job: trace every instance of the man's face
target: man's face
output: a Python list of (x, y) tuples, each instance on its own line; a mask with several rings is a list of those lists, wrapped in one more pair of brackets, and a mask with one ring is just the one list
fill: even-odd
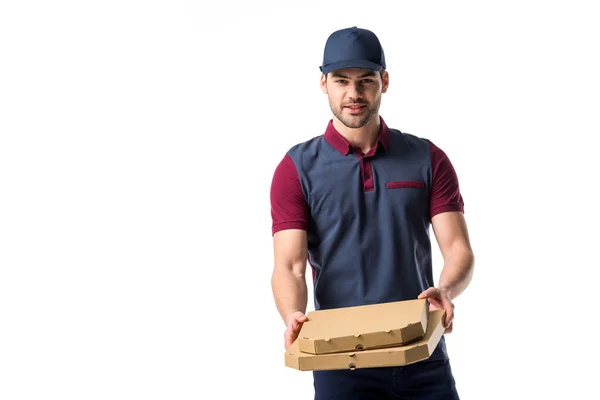
[(322, 74), (321, 81), (321, 88), (328, 96), (330, 107), (335, 117), (341, 121), (344, 125), (350, 128), (359, 128), (364, 126), (378, 113), (381, 101), (381, 95), (387, 91), (389, 80), (387, 72), (385, 72), (383, 80), (379, 72), (367, 69), (349, 68), (331, 72), (326, 76)]

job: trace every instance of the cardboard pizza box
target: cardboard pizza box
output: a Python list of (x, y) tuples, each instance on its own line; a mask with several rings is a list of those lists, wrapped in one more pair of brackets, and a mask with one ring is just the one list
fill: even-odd
[(352, 369), (395, 366), (403, 366), (425, 360), (430, 357), (438, 344), (445, 330), (443, 323), (445, 314), (444, 310), (429, 311), (427, 331), (421, 340), (408, 345), (359, 351), (316, 355), (301, 352), (299, 348), (299, 341), (297, 340), (291, 345), (285, 353), (285, 366), (302, 371)]
[(404, 345), (423, 338), (427, 329), (428, 305), (425, 299), (409, 300), (331, 309), (312, 311), (307, 314), (308, 319), (303, 325), (298, 336), (298, 346), (300, 351), (311, 354), (326, 354), (351, 351), (358, 351), (370, 349)]

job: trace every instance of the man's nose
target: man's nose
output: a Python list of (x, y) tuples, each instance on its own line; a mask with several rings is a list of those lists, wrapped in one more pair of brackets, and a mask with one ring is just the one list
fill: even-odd
[(361, 94), (360, 89), (360, 88), (357, 84), (351, 83), (350, 83), (347, 88), (347, 96), (353, 99), (355, 99), (359, 98)]

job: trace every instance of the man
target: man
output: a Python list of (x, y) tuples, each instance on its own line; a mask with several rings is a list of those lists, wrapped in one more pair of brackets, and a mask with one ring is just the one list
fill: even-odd
[[(325, 309), (421, 298), (429, 299), (430, 309), (443, 309), (447, 311), (444, 323), (447, 334), (452, 331), (454, 312), (453, 299), (463, 292), (471, 280), (474, 259), (463, 214), (464, 205), (455, 171), (447, 155), (431, 141), (388, 127), (379, 112), (382, 95), (388, 90), (389, 80), (383, 49), (377, 36), (371, 31), (354, 27), (333, 32), (326, 42), (322, 67), (321, 88), (328, 97), (333, 116), (323, 134), (291, 147), (275, 170), (271, 187), (272, 229), (274, 244), (274, 263), (272, 286), (276, 306), (286, 325), (284, 337), (286, 349), (294, 342), (306, 317), (307, 291), (305, 276), (307, 262), (311, 264), (315, 309)], [(444, 337), (429, 359), (407, 366), (314, 372), (315, 399), (458, 399)], [(438, 286), (434, 286), (429, 229), (431, 225), (444, 260)]]

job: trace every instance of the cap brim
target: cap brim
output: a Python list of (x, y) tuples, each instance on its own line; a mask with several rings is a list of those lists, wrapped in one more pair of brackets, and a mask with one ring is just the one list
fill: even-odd
[(376, 71), (382, 70), (382, 65), (366, 60), (347, 60), (325, 65), (320, 67), (323, 74), (327, 74), (330, 72), (341, 69), (350, 68), (361, 68), (370, 69)]

